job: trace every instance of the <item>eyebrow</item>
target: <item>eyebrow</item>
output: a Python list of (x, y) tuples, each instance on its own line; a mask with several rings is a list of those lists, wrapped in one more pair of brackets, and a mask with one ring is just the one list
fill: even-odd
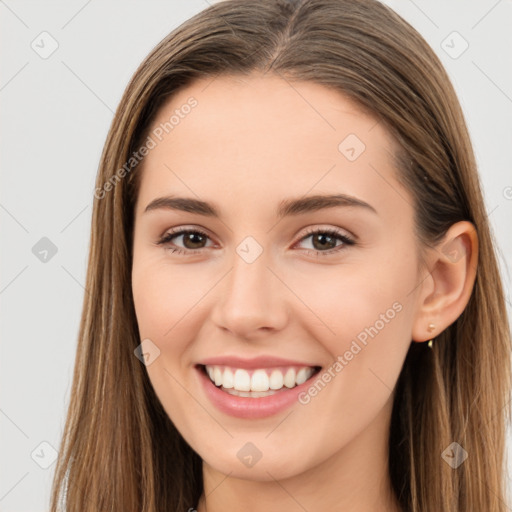
[[(373, 206), (355, 197), (344, 194), (335, 194), (333, 195), (316, 195), (304, 197), (296, 199), (287, 199), (280, 202), (276, 213), (278, 218), (297, 215), (329, 208), (340, 207), (359, 207), (377, 214), (377, 212)], [(208, 202), (192, 198), (178, 197), (174, 196), (158, 197), (151, 201), (145, 208), (144, 213), (154, 210), (161, 209), (168, 209), (182, 211), (210, 217), (221, 218), (219, 209), (213, 204)]]

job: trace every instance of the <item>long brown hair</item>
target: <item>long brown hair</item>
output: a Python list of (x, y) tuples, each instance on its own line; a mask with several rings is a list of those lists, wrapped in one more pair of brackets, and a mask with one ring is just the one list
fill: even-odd
[[(417, 31), (391, 9), (375, 0), (315, 0), (293, 1), (261, 0), (228, 0), (210, 6), (178, 27), (156, 46), (135, 73), (125, 91), (110, 128), (97, 175), (86, 286), (70, 402), (52, 489), (51, 512), (56, 512), (64, 496), (68, 512), (153, 512), (187, 510), (196, 504), (202, 491), (201, 459), (182, 438), (163, 409), (152, 388), (145, 367), (133, 354), (140, 341), (131, 289), (132, 242), (138, 166), (130, 159), (143, 143), (156, 112), (171, 95), (197, 78), (248, 74), (255, 71), (274, 73), (286, 79), (312, 81), (343, 93), (382, 123), (398, 143), (397, 173), (414, 198), (417, 237), (423, 244), (434, 245), (457, 220), (472, 221), (479, 237), (479, 258), (476, 280), (469, 303), (460, 317), (437, 338), (431, 351), (421, 343), (412, 343), (397, 383), (389, 439), (389, 469), (393, 488), (404, 512), (505, 511), (505, 421), (509, 419), (510, 365), (511, 348), (505, 301), (470, 139), (456, 94), (438, 58)], [(469, 455), (456, 470), (443, 460), (442, 452), (456, 441)]]

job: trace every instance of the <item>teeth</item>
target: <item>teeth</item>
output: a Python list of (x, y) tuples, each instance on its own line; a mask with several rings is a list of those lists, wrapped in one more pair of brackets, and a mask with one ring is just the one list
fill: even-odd
[(291, 388), (295, 386), (295, 371), (293, 368), (289, 368), (291, 369), (288, 369), (284, 377), (284, 385), (289, 388)]
[(214, 381), (216, 386), (218, 386), (222, 384), (223, 380), (223, 373), (219, 367), (215, 367), (214, 370)]
[(255, 398), (260, 397), (269, 396), (278, 392), (279, 391), (268, 390), (270, 391), (262, 392), (249, 391), (251, 392), (238, 391), (233, 389), (227, 389), (226, 392), (230, 394), (235, 396), (248, 397)]
[[(234, 389), (241, 391), (251, 391), (251, 379), (248, 372), (242, 369), (236, 369), (234, 376), (234, 383), (233, 385)], [(222, 384), (222, 380), (219, 384), (215, 383), (217, 386)]]
[(234, 377), (233, 373), (229, 368), (225, 368), (223, 375), (223, 379), (222, 384), (224, 388), (228, 388), (230, 389), (234, 387)]
[(251, 391), (267, 391), (269, 388), (269, 378), (267, 374), (264, 370), (256, 370), (253, 374), (251, 378)]
[(309, 376), (308, 376), (306, 368), (301, 368), (297, 373), (296, 377), (296, 381), (297, 385), (299, 385), (305, 382)]
[(207, 373), (216, 386), (231, 390), (231, 394), (239, 396), (265, 396), (258, 393), (269, 392), (266, 394), (272, 394), (270, 390), (276, 391), (285, 388), (292, 388), (303, 383), (313, 375), (314, 371), (314, 367), (288, 367), (284, 372), (280, 369), (276, 368), (270, 369), (256, 369), (251, 371), (244, 369), (238, 369), (214, 365), (212, 366), (208, 365), (205, 367)]
[(284, 380), (282, 372), (278, 370), (273, 370), (270, 376), (270, 386), (269, 384), (270, 389), (277, 390), (282, 388), (284, 384)]

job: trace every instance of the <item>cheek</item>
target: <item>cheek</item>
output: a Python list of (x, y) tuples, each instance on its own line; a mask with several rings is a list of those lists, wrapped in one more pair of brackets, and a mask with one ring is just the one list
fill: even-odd
[(198, 303), (205, 292), (204, 284), (199, 286), (200, 282), (194, 278), (193, 272), (173, 267), (164, 263), (140, 260), (135, 260), (132, 275), (132, 290), (139, 330), (142, 337), (154, 337), (161, 340), (170, 338), (177, 325), (181, 328), (187, 323), (179, 320), (192, 317), (196, 309), (194, 305)]
[[(303, 300), (319, 318), (310, 312), (300, 320), (303, 328), (308, 329), (313, 339), (317, 340), (330, 355), (331, 362), (322, 372), (322, 380), (325, 384), (320, 383), (309, 390), (303, 400), (325, 424), (339, 425), (339, 433), (349, 438), (362, 425), (369, 423), (389, 399), (400, 372), (411, 341), (410, 335), (414, 308), (410, 293), (415, 274), (413, 267), (392, 265), (386, 266), (373, 265), (361, 270), (335, 273), (325, 286), (325, 280), (318, 280), (310, 276), (301, 287)], [(353, 423), (347, 424), (348, 410)]]
[(297, 282), (293, 289), (308, 307), (305, 315), (298, 316), (295, 320), (301, 322), (303, 328), (309, 331), (312, 338), (320, 341), (333, 360), (345, 354), (356, 380), (361, 374), (361, 368), (378, 368), (385, 372), (396, 373), (400, 368), (411, 340), (410, 336), (412, 327), (414, 309), (413, 305), (414, 295), (410, 293), (417, 283), (416, 268), (411, 261), (381, 260), (367, 265), (325, 268), (315, 273), (302, 274), (306, 277)]
[(151, 364), (147, 365), (146, 369), (153, 388), (169, 417), (174, 418), (176, 414), (180, 415), (181, 403), (186, 401), (182, 394), (183, 390), (180, 386), (183, 362), (191, 335), (189, 322), (195, 311), (191, 306), (199, 300), (195, 296), (194, 289), (183, 274), (163, 264), (148, 260), (135, 259), (132, 274), (132, 287), (136, 316), (141, 340), (157, 355)]
[(197, 317), (201, 310), (198, 303), (205, 292), (205, 287), (196, 287), (199, 283), (191, 279), (192, 271), (184, 271), (166, 264), (161, 259), (157, 262), (151, 257), (144, 258), (135, 256), (132, 272), (132, 289), (136, 315), (141, 340), (149, 339), (158, 349), (158, 355), (146, 369), (151, 384), (157, 396), (169, 417), (185, 430), (190, 430), (191, 426), (186, 424), (188, 416), (187, 410), (190, 406), (190, 396), (185, 390), (187, 386), (186, 377), (187, 351), (194, 337), (195, 327), (199, 324)]
[(388, 316), (394, 317), (393, 304), (398, 302), (403, 305), (405, 301), (409, 301), (407, 294), (413, 287), (414, 282), (412, 269), (402, 268), (400, 272), (376, 264), (358, 268), (354, 266), (345, 268), (340, 266), (338, 270), (334, 267), (301, 274), (300, 279), (289, 274), (287, 281), (294, 282), (293, 289), (297, 296), (309, 309), (308, 318), (317, 317), (317, 321), (323, 325), (326, 333), (333, 334), (332, 338), (344, 338), (348, 335), (352, 336), (368, 325), (376, 322), (382, 314), (391, 309)]

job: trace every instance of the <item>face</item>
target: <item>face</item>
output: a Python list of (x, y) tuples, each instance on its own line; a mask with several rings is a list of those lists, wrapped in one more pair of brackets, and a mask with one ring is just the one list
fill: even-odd
[[(385, 129), (341, 94), (311, 82), (287, 82), (278, 77), (254, 75), (242, 78), (222, 77), (198, 81), (175, 95), (159, 112), (150, 132), (154, 145), (145, 158), (135, 212), (132, 279), (133, 295), (141, 339), (150, 354), (146, 368), (153, 387), (170, 419), (207, 466), (234, 477), (257, 480), (293, 477), (325, 463), (372, 431), (382, 438), (388, 427), (394, 388), (411, 340), (420, 277), (411, 195), (399, 185), (390, 157), (396, 147)], [(174, 114), (171, 129), (161, 130)]]

